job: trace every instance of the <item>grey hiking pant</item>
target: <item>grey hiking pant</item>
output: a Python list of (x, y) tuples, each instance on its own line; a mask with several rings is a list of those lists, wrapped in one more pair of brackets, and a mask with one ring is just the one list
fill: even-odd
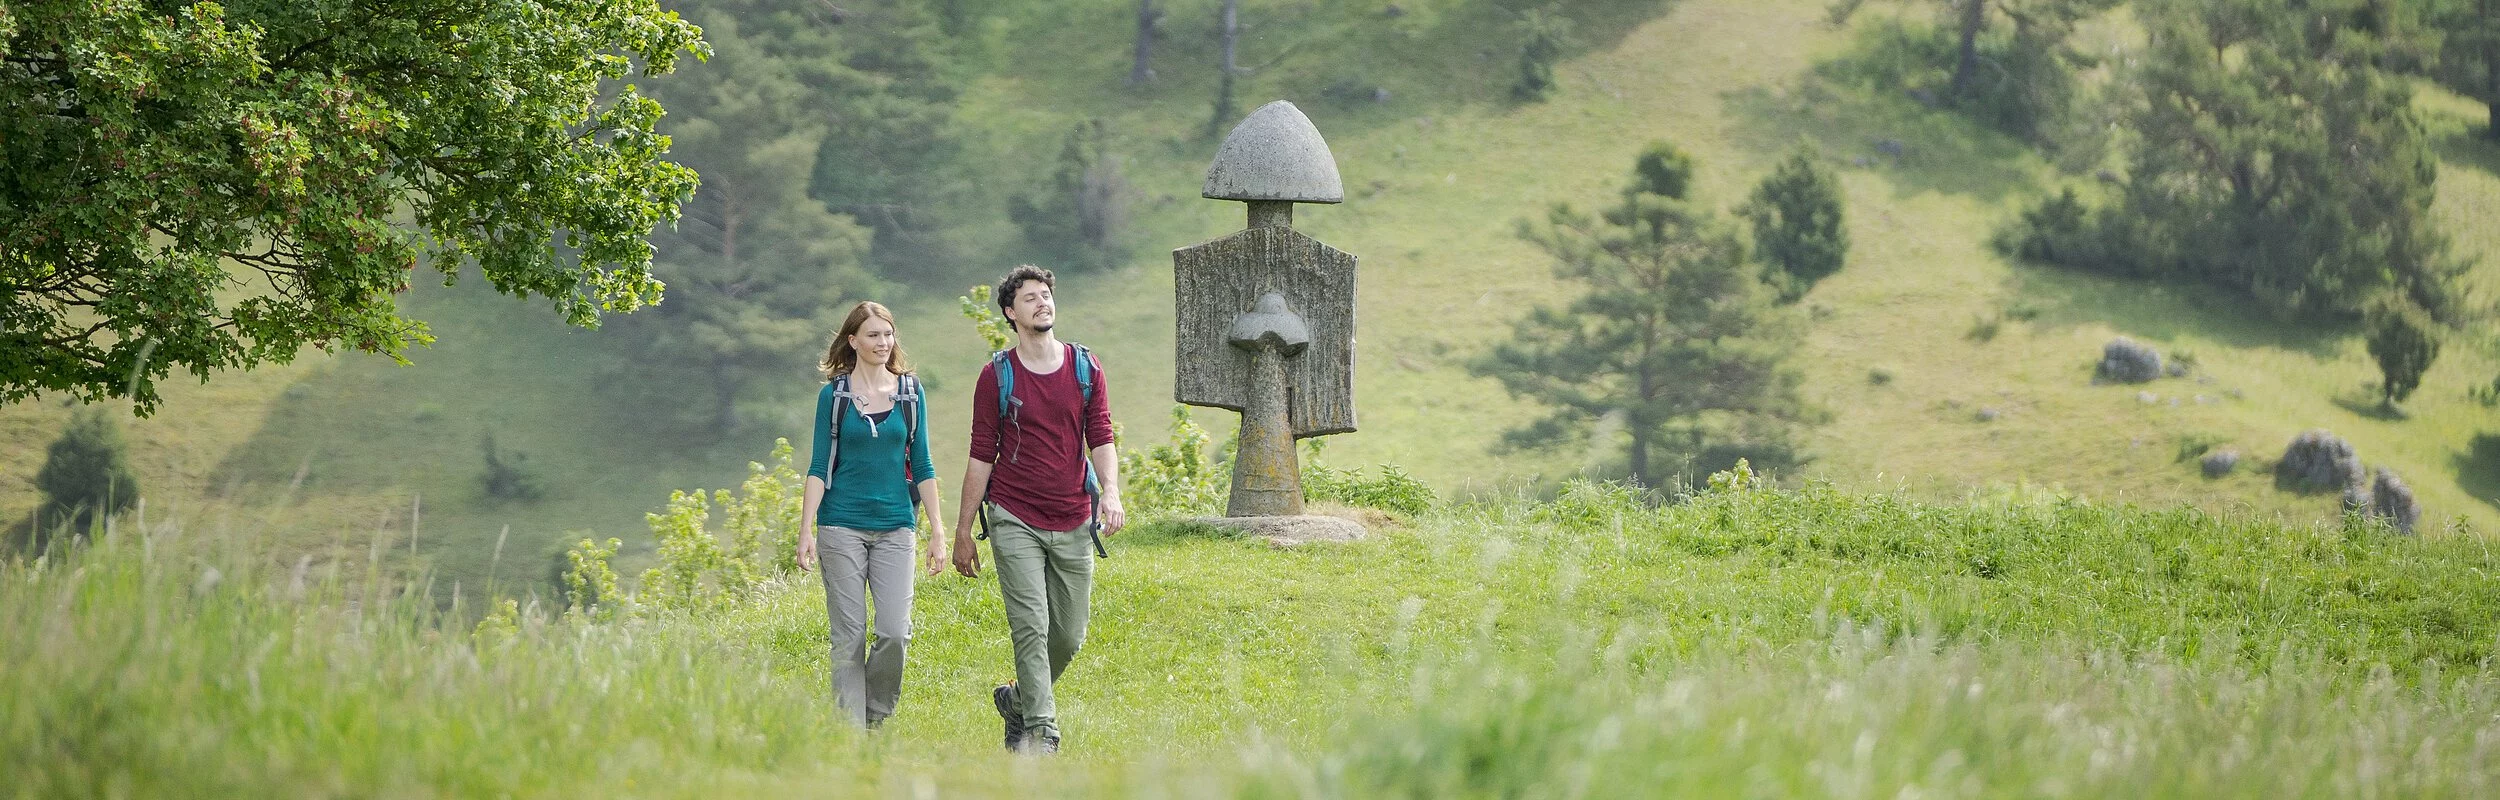
[(1028, 736), (1059, 737), (1053, 687), (1084, 641), (1089, 615), (1090, 592), (1094, 565), (1090, 534), (1082, 527), (1071, 531), (1047, 531), (1034, 528), (993, 503), (985, 509), (990, 516), (991, 543), (1013, 646), (1017, 678), (1017, 704)]
[[(816, 533), (821, 575), (825, 587), (830, 625), (832, 688), (836, 703), (861, 725), (883, 720), (894, 712), (900, 693), (908, 643), (911, 637), (910, 610), (914, 580), (914, 530), (908, 527), (885, 531), (866, 531), (836, 526), (819, 526)], [(875, 599), (873, 648), (868, 642), (869, 598)]]

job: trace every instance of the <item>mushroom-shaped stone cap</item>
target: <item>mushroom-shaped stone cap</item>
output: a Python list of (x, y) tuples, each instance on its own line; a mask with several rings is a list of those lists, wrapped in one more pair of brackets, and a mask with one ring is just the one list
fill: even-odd
[(1272, 347), (1284, 355), (1298, 355), (1310, 342), (1309, 330), (1304, 321), (1290, 310), (1282, 293), (1270, 292), (1260, 296), (1253, 310), (1239, 314), (1228, 333), (1228, 341), (1236, 347), (1254, 351), (1262, 346)]
[(1206, 175), (1203, 194), (1204, 198), (1249, 201), (1285, 201), (1305, 203), (1342, 203), (1344, 194), (1338, 170), (1328, 146), (1308, 118), (1290, 102), (1279, 100), (1262, 106), (1237, 125), (1224, 140)]

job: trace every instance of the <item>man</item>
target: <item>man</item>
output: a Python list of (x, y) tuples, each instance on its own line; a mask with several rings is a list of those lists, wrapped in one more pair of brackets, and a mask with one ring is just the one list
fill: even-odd
[[(1020, 265), (997, 285), (996, 300), (1016, 334), (1016, 344), (984, 366), (975, 391), (970, 454), (952, 553), (959, 574), (978, 576), (980, 554), (970, 537), (977, 520), (987, 524), (1015, 655), (1016, 679), (993, 689), (992, 699), (1004, 722), (1004, 743), (1008, 749), (1041, 754), (1057, 753), (1061, 734), (1052, 690), (1084, 640), (1097, 535), (1115, 535), (1125, 524), (1105, 384), (1099, 365), (1084, 348), (1056, 339), (1052, 272)], [(1009, 396), (1001, 403), (1001, 380)]]

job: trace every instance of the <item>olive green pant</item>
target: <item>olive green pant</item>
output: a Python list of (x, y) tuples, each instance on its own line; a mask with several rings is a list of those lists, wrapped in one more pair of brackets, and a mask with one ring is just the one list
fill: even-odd
[(1090, 533), (1083, 527), (1069, 531), (1048, 531), (1034, 528), (995, 504), (987, 505), (994, 564), (997, 568), (1014, 655), (1017, 675), (1017, 706), (1028, 736), (1059, 737), (1053, 687), (1085, 640), (1094, 565)]

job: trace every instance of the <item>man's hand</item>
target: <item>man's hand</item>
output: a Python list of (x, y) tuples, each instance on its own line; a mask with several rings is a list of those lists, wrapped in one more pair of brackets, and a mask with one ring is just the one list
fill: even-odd
[(958, 574), (970, 578), (978, 578), (980, 567), (979, 549), (973, 538), (967, 533), (957, 532), (952, 548), (952, 562)]
[(1101, 535), (1108, 537), (1117, 533), (1125, 527), (1125, 511), (1123, 502), (1117, 496), (1106, 496), (1101, 502), (1100, 514), (1101, 522)]
[(817, 562), (816, 539), (811, 525), (809, 528), (802, 531), (796, 550), (796, 559), (799, 566), (803, 571), (814, 571), (818, 566)]

